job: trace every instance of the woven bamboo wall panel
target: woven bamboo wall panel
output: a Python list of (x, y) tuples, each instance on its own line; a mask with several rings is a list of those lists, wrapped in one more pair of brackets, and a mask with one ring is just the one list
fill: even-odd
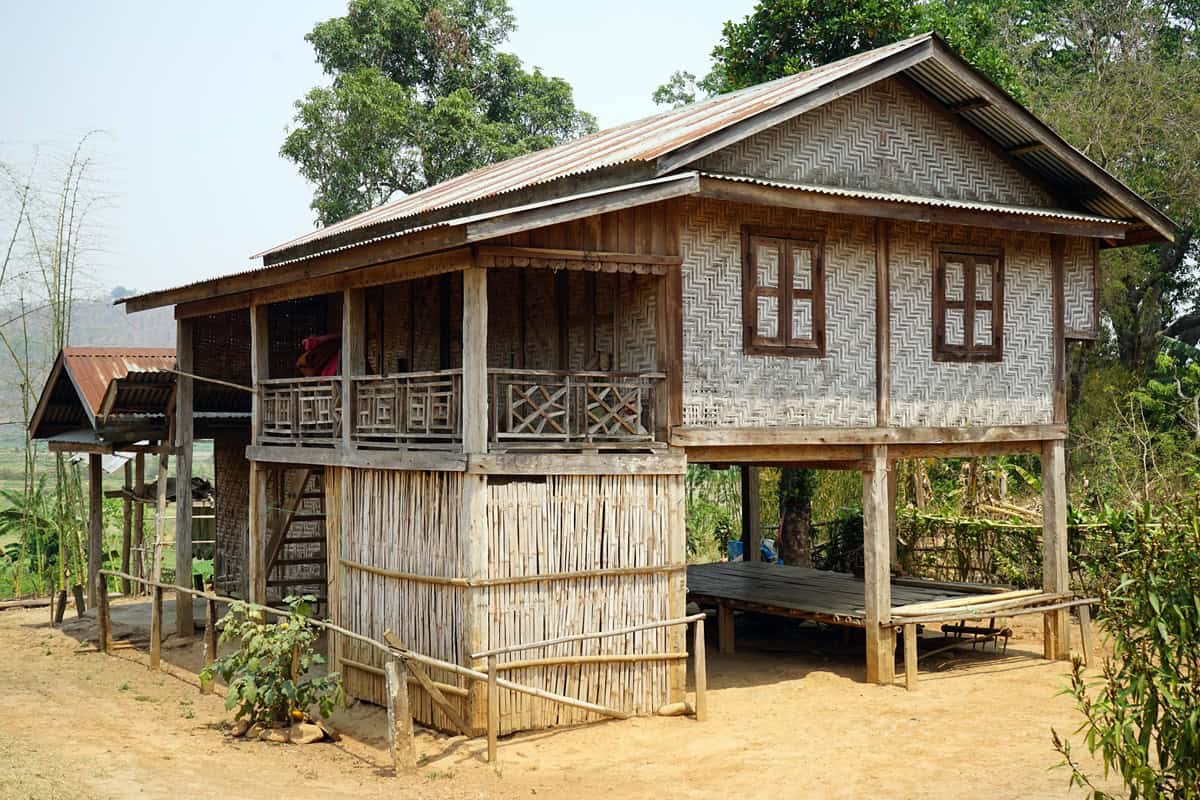
[(214, 548), (214, 581), (218, 592), (240, 598), (247, 598), (248, 580), (246, 556), (248, 543), (249, 513), (249, 463), (245, 457), (245, 450), (249, 443), (248, 432), (230, 432), (214, 437), (213, 446), (215, 495), (214, 500), (215, 534), (216, 544)]
[(976, 201), (1038, 206), (1052, 205), (1047, 193), (945, 115), (933, 109), (904, 84), (892, 78), (869, 86), (718, 151), (700, 162), (703, 170), (846, 188), (877, 190)]
[[(683, 304), (684, 424), (695, 426), (870, 426), (875, 424), (874, 268), (874, 225), (870, 219), (747, 206), (710, 200), (685, 203), (681, 215)], [(765, 225), (825, 233), (827, 354), (823, 358), (744, 355), (742, 338), (740, 226)]]
[[(669, 504), (682, 501), (681, 476), (550, 476), (536, 480), (491, 482), (488, 487), (489, 578), (497, 578), (589, 570), (679, 564), (685, 560), (685, 531)], [(681, 608), (683, 597), (672, 598), (672, 592), (684, 592), (677, 573), (602, 577), (487, 587), (487, 647), (492, 648), (574, 634), (620, 628), (672, 617), (672, 600)], [(669, 699), (672, 662), (584, 664), (516, 669), (503, 673), (513, 681), (639, 714), (652, 713)], [(585, 655), (668, 653), (682, 650), (680, 641), (664, 628), (626, 636), (566, 644), (500, 657), (500, 661)], [(599, 718), (584, 711), (507, 691), (501, 691), (501, 733), (575, 723)]]
[(1098, 321), (1096, 317), (1097, 267), (1093, 242), (1086, 238), (1072, 237), (1065, 240), (1064, 257), (1065, 304), (1065, 325), (1067, 333), (1088, 337), (1094, 336), (1098, 329)]
[(613, 368), (623, 371), (653, 371), (656, 367), (656, 287), (658, 279), (654, 276), (636, 274), (618, 275), (610, 276), (616, 279), (620, 290), (619, 343), (619, 353)]
[[(1046, 235), (994, 232), (981, 229), (897, 222), (892, 226), (891, 247), (891, 424), (898, 426), (966, 426), (1048, 424), (1052, 421), (1052, 372), (1053, 368), (1052, 287), (1049, 239)], [(934, 242), (1003, 247), (1005, 276), (1003, 354), (1000, 362), (940, 363), (932, 360), (932, 255)]]
[[(461, 533), (459, 522), (463, 477), (450, 473), (328, 468), (325, 475), (327, 512), (340, 544), (340, 558), (388, 570), (443, 577), (461, 576)], [(353, 631), (380, 641), (388, 629), (416, 651), (455, 663), (464, 663), (463, 642), (464, 588), (420, 583), (381, 576), (350, 568), (342, 568), (337, 579), (342, 583), (336, 599), (332, 601), (333, 621)], [(334, 643), (348, 695), (379, 704), (386, 702), (383, 676), (344, 664), (346, 658), (382, 670), (382, 659), (378, 651), (348, 640)], [(452, 724), (434, 709), (427, 695), (416, 686), (410, 688), (410, 705), (417, 721), (447, 731)], [(430, 668), (433, 680), (461, 686), (463, 680), (450, 673)]]

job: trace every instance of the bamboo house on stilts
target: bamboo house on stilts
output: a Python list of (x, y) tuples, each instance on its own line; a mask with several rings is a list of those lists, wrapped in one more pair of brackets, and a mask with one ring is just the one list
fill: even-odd
[[(413, 651), (480, 669), (483, 651), (681, 617), (688, 597), (718, 610), (721, 648), (732, 648), (736, 609), (753, 609), (866, 629), (868, 681), (892, 681), (898, 624), (928, 617), (946, 600), (1045, 614), (1047, 656), (1063, 658), (1067, 651), (1064, 341), (1097, 334), (1097, 252), (1102, 248), (1173, 239), (1176, 226), (954, 55), (936, 36), (926, 35), (469, 173), (267, 250), (260, 269), (125, 299), (128, 311), (175, 306), (180, 379), (176, 444), (191, 446), (191, 387), (238, 372), (256, 390), (246, 443), (225, 453), (247, 476), (221, 579), (260, 602), (316, 583), (334, 622), (376, 640), (390, 630)], [(967, 588), (892, 583), (891, 464), (897, 457), (1041, 453), (1045, 500), (1043, 591), (977, 597)], [(753, 561), (687, 568), (683, 476), (689, 463), (816, 466), (862, 472), (865, 515), (863, 577), (817, 575)], [(514, 681), (637, 714), (683, 698), (687, 652), (681, 628), (667, 628), (500, 655), (497, 668)], [(382, 663), (375, 651), (335, 635), (329, 654), (352, 696), (383, 701)], [(584, 711), (501, 691), (503, 732), (582, 720)], [(482, 688), (449, 671), (432, 671), (457, 714), (478, 731), (485, 718)], [(452, 726), (416, 685), (411, 708), (424, 725)], [(217, 332), (227, 337), (222, 360), (200, 346)]]

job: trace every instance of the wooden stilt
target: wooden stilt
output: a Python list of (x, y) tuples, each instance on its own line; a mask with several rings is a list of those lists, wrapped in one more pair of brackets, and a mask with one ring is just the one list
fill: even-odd
[(398, 659), (390, 659), (384, 664), (384, 669), (388, 700), (388, 732), (389, 744), (396, 774), (412, 773), (416, 768), (416, 759), (413, 732), (412, 717), (409, 707), (407, 667)]
[[(181, 374), (176, 376), (174, 425), (176, 457), (175, 585), (191, 587), (193, 567), (192, 524), (193, 511), (191, 485), (192, 481), (194, 382), (190, 376), (193, 372), (192, 319), (179, 319), (177, 323), (177, 367)], [(193, 636), (194, 630), (192, 595), (178, 590), (175, 594), (176, 633), (183, 638)]]
[(743, 561), (761, 561), (760, 547), (761, 537), (761, 510), (758, 467), (751, 465), (741, 465), (740, 471), (742, 494), (742, 527)]
[(895, 635), (892, 629), (881, 626), (890, 620), (891, 592), (889, 556), (887, 471), (889, 466), (886, 446), (871, 446), (869, 450), (872, 469), (863, 472), (864, 486), (863, 500), (864, 514), (864, 563), (866, 662), (867, 682), (890, 685), (894, 679), (894, 658)]
[(167, 509), (167, 490), (169, 467), (169, 440), (161, 443), (161, 449), (159, 453), (156, 497), (155, 538), (151, 552), (148, 576), (155, 582), (161, 581), (162, 551), (165, 535), (165, 529)]
[(895, 461), (889, 461), (887, 474), (888, 512), (887, 516), (890, 564), (894, 567), (899, 561), (898, 544), (897, 508), (897, 465)]
[(718, 651), (723, 654), (733, 654), (735, 650), (735, 626), (733, 609), (723, 602), (718, 605)]
[(103, 553), (103, 477), (101, 455), (93, 453), (88, 456), (89, 478), (89, 514), (88, 525), (87, 580), (88, 604), (96, 607), (98, 600), (99, 571), (102, 567)]
[(695, 711), (697, 721), (707, 721), (708, 713), (706, 693), (707, 689), (705, 629), (704, 619), (697, 619), (693, 624), (693, 655), (695, 690)]
[(149, 669), (157, 671), (160, 667), (162, 636), (163, 590), (160, 585), (153, 585), (152, 590), (152, 608), (150, 642)]
[[(134, 494), (137, 499), (133, 506), (133, 532), (131, 562), (131, 574), (140, 578), (145, 574), (144, 528), (145, 504), (142, 500), (145, 494), (146, 487), (145, 480), (145, 455), (142, 451), (135, 454), (134, 465)], [(140, 594), (145, 592), (144, 584), (134, 584), (133, 590)]]
[(95, 591), (97, 598), (97, 628), (98, 648), (103, 652), (108, 654), (111, 650), (112, 639), (111, 632), (111, 622), (107, 583), (104, 576), (97, 575)]
[[(1066, 473), (1064, 442), (1060, 439), (1043, 442), (1042, 453), (1043, 520), (1043, 588), (1045, 592), (1062, 593), (1070, 591), (1068, 571)], [(1068, 660), (1070, 656), (1069, 629), (1069, 611), (1065, 608), (1045, 613), (1044, 621), (1044, 654), (1047, 659)]]

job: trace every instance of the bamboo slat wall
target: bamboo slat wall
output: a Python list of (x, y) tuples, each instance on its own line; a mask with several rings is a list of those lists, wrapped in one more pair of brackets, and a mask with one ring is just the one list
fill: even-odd
[[(463, 665), (464, 588), (403, 580), (338, 565), (339, 558), (391, 571), (450, 578), (460, 575), (460, 517), (462, 477), (453, 473), (442, 473), (328, 468), (325, 475), (326, 504), (332, 579), (330, 587), (332, 621), (356, 632), (380, 640), (389, 629), (409, 647), (427, 655)], [(331, 667), (343, 674), (348, 695), (379, 704), (386, 703), (382, 659), (376, 650), (351, 641), (330, 641)], [(451, 726), (440, 712), (435, 711), (427, 695), (417, 687), (410, 688), (410, 708), (418, 722), (448, 731)], [(432, 680), (462, 686), (462, 678), (431, 668)], [(366, 665), (367, 669), (346, 664), (345, 659)], [(449, 701), (460, 702), (453, 694)]]
[[(329, 468), (325, 474), (333, 622), (377, 639), (388, 629), (416, 651), (468, 666), (465, 638), (470, 607), (486, 608), (483, 648), (493, 648), (581, 633), (609, 630), (683, 614), (685, 541), (681, 476), (555, 476), (527, 479), (492, 479), (487, 488), (488, 569), (482, 582), (466, 586), (462, 477), (456, 474)], [(649, 713), (682, 695), (686, 661), (668, 656), (685, 652), (682, 629), (661, 629), (628, 636), (566, 644), (501, 657), (500, 668), (510, 680), (635, 713)], [(348, 695), (372, 702), (384, 703), (383, 661), (373, 652), (354, 643), (330, 641), (331, 667), (343, 674)], [(590, 714), (516, 693), (501, 692), (501, 732), (576, 723), (590, 718)], [(505, 663), (569, 656), (624, 656), (650, 653), (660, 658), (645, 662), (611, 661), (505, 669)], [(409, 692), (414, 717), (424, 724), (450, 730), (450, 724), (415, 685)], [(649, 574), (619, 574), (518, 581), (523, 576), (650, 567)], [(442, 583), (381, 574), (338, 562), (339, 558), (385, 572), (429, 576)], [(434, 681), (466, 688), (462, 678), (432, 670)], [(466, 717), (469, 710), (461, 695), (448, 695)]]
[[(684, 562), (682, 522), (674, 513), (682, 491), (680, 476), (550, 476), (545, 479), (494, 481), (488, 486), (489, 578), (493, 580), (526, 575), (651, 566), (669, 567)], [(679, 571), (663, 571), (658, 574), (603, 576), (535, 583), (500, 584), (488, 587), (488, 649), (579, 633), (609, 630), (673, 616), (673, 591), (682, 592)], [(522, 668), (503, 672), (510, 680), (635, 713), (651, 713), (670, 700), (673, 676), (681, 661), (656, 660), (637, 663), (617, 662)], [(670, 654), (684, 649), (676, 634), (661, 628), (628, 636), (571, 643), (501, 657), (500, 668), (507, 662), (564, 656), (630, 654)], [(500, 691), (501, 732), (549, 727), (597, 718), (586, 712), (512, 692)]]

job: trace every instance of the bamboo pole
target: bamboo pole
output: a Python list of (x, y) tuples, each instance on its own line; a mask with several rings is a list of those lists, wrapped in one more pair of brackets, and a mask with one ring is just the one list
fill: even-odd
[(488, 655), (487, 660), (487, 746), (488, 762), (494, 766), (497, 765), (498, 734), (499, 728), (499, 697), (497, 681), (498, 677), (497, 660), (497, 655)]

